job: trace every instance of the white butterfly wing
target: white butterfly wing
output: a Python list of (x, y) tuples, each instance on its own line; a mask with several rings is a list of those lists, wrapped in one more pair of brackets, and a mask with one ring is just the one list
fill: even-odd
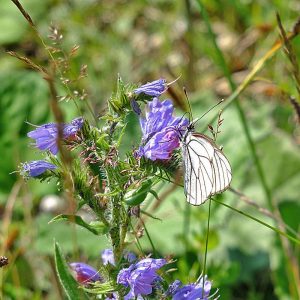
[(227, 189), (230, 184), (232, 177), (231, 167), (227, 159), (224, 155), (219, 149), (215, 149), (215, 153), (212, 162), (213, 171), (214, 175), (214, 181), (213, 188), (211, 194), (212, 195), (219, 193)]
[(187, 201), (193, 205), (199, 205), (205, 202), (210, 196), (223, 191), (229, 186), (232, 177), (230, 164), (225, 156), (217, 147), (212, 140), (205, 136), (206, 135), (188, 132), (183, 143), (183, 157), (185, 174), (184, 175), (184, 189)]
[(204, 139), (195, 137), (189, 132), (183, 144), (184, 177), (184, 189), (187, 201), (193, 205), (199, 205), (205, 202), (211, 193), (213, 188), (213, 182), (214, 178), (212, 164), (211, 166), (211, 161), (214, 151), (214, 149), (212, 145)]

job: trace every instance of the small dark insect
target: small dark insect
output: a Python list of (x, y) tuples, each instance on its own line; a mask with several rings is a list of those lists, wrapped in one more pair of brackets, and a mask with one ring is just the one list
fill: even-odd
[(3, 256), (0, 256), (0, 267), (2, 267), (6, 265), (8, 265), (9, 262), (7, 257)]

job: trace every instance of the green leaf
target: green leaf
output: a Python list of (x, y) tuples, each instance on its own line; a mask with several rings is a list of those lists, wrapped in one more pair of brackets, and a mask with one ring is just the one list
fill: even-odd
[(289, 225), (290, 227), (294, 229), (295, 232), (297, 232), (299, 228), (299, 220), (300, 210), (300, 206), (297, 202), (293, 201), (287, 201), (289, 200), (286, 201), (279, 204), (279, 209), (282, 216), (282, 218), (285, 224)]
[(74, 215), (68, 215), (62, 214), (55, 217), (47, 223), (49, 223), (49, 224), (53, 222), (64, 220), (74, 223), (80, 226), (85, 228), (91, 232), (96, 235), (100, 235), (105, 234), (108, 232), (108, 229), (103, 223), (99, 222), (94, 222), (90, 224), (86, 223), (80, 216)]
[(139, 189), (128, 192), (125, 196), (125, 203), (131, 206), (135, 206), (141, 204), (145, 199), (147, 195), (151, 190), (152, 184), (153, 184), (152, 180), (148, 180), (144, 182), (143, 182), (140, 188)]
[(79, 286), (80, 287), (73, 277), (70, 273), (69, 269), (65, 260), (62, 255), (59, 245), (55, 241), (55, 264), (58, 277), (61, 283), (66, 294), (68, 299), (73, 300), (88, 299), (87, 295), (81, 290), (79, 290)]

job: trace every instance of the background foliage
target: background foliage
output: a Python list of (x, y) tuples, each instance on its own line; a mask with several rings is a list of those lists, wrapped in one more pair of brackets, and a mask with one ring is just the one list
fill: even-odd
[[(137, 83), (164, 77), (171, 81), (181, 76), (171, 91), (178, 109), (186, 110), (186, 102), (181, 87), (187, 86), (194, 118), (199, 116), (220, 99), (228, 97), (231, 92), (217, 53), (196, 1), (128, 1), (26, 0), (23, 4), (35, 22), (40, 34), (49, 46), (54, 42), (48, 38), (51, 23), (63, 35), (60, 44), (66, 58), (74, 45), (80, 46), (63, 75), (75, 79), (83, 65), (87, 65), (88, 76), (69, 85), (72, 91), (84, 89), (94, 110), (100, 116), (105, 106), (105, 102), (115, 88), (117, 74), (121, 75), (124, 81)], [(100, 250), (108, 246), (105, 238), (101, 241), (87, 231), (61, 222), (48, 223), (56, 214), (64, 209), (64, 201), (53, 183), (24, 182), (16, 171), (20, 162), (36, 158), (35, 150), (28, 146), (27, 132), (33, 127), (29, 124), (42, 124), (54, 119), (49, 107), (49, 90), (42, 76), (5, 52), (14, 51), (42, 65), (47, 65), (48, 56), (34, 32), (11, 1), (0, 1), (0, 154), (0, 180), (1, 250), (6, 249), (5, 255), (9, 257), (10, 265), (0, 270), (3, 299), (63, 299), (63, 293), (56, 279), (53, 258), (53, 239), (57, 240), (69, 261), (81, 260), (97, 266)], [(298, 233), (300, 209), (299, 199), (300, 163), (299, 145), (300, 140), (296, 114), (289, 100), (290, 95), (298, 99), (297, 88), (291, 72), (293, 67), (281, 49), (263, 65), (263, 69), (238, 99), (245, 115), (277, 214)], [(216, 287), (220, 289), (221, 299), (297, 299), (290, 282), (294, 280), (290, 269), (299, 259), (299, 247), (294, 244), (289, 245), (297, 258), (293, 262), (278, 238), (271, 230), (213, 202), (208, 261), (208, 272)], [(285, 29), (291, 29), (298, 17), (299, 5), (298, 1), (218, 1), (201, 1), (208, 13), (217, 42), (224, 56), (235, 83), (240, 84), (259, 59), (268, 51), (279, 37), (275, 12), (280, 14)], [(147, 220), (146, 225), (157, 251), (162, 255), (172, 254), (179, 260), (177, 277), (184, 282), (193, 281), (199, 276), (204, 248), (208, 206), (188, 207), (182, 189), (166, 183), (157, 189), (162, 203), (153, 213), (162, 220)], [(238, 111), (233, 104), (224, 111), (224, 122), (218, 142), (223, 148), (233, 167), (232, 187), (241, 191), (261, 207), (270, 209), (249, 146)], [(243, 201), (235, 194), (228, 191), (217, 199), (274, 225), (274, 221)], [(139, 143), (138, 121), (133, 117), (130, 135), (123, 147), (127, 150)], [(68, 122), (79, 113), (72, 100), (60, 102)], [(50, 195), (60, 196), (58, 205), (51, 209), (46, 207)], [(292, 43), (297, 57), (300, 52), (300, 40), (296, 37)], [(149, 253), (153, 251), (146, 237), (141, 240), (143, 246)], [(199, 130), (206, 127), (212, 116), (208, 116), (199, 123)], [(155, 205), (155, 198), (148, 196), (145, 206)], [(87, 110), (83, 100), (79, 107), (81, 111)], [(62, 86), (59, 94), (64, 97), (66, 91)], [(88, 218), (87, 212), (81, 213)]]

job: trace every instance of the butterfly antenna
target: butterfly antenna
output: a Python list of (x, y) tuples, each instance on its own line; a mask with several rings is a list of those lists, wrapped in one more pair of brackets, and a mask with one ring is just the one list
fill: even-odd
[(193, 118), (190, 102), (188, 96), (187, 91), (185, 87), (183, 87), (183, 90), (188, 104), (189, 110), (189, 114), (192, 121), (193, 119)]
[(221, 99), (218, 103), (214, 105), (199, 118), (196, 119), (193, 123), (194, 125), (205, 116), (216, 107), (225, 101), (224, 99)]

